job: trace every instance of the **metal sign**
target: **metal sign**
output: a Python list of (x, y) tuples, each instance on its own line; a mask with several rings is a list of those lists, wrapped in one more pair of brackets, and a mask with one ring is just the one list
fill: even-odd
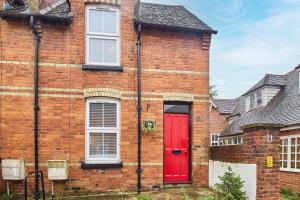
[(268, 168), (272, 168), (273, 166), (273, 157), (271, 156), (267, 156), (267, 166)]

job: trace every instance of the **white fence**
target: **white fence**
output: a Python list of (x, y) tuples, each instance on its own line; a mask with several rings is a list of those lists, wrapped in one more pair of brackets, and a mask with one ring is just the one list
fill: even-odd
[(248, 196), (249, 200), (255, 200), (256, 198), (256, 184), (257, 180), (256, 173), (256, 164), (250, 164), (232, 163), (216, 161), (209, 160), (209, 185), (212, 189), (216, 183), (220, 183), (220, 181), (219, 176), (223, 176), (226, 171), (228, 171), (228, 167), (231, 167), (234, 172), (240, 175), (241, 179), (245, 182), (244, 185), (244, 190)]

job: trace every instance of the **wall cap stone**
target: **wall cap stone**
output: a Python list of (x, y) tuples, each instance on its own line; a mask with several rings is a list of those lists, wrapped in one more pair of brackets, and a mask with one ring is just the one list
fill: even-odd
[(265, 129), (272, 128), (280, 128), (284, 127), (284, 125), (279, 123), (253, 123), (255, 124), (251, 124), (243, 126), (240, 128), (243, 130), (255, 128), (267, 128)]

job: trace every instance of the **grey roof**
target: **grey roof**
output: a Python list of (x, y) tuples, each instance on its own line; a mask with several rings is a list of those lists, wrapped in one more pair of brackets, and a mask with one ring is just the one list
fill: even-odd
[(185, 8), (182, 6), (167, 5), (147, 3), (140, 3), (140, 6), (137, 7), (135, 14), (135, 21), (144, 25), (170, 27), (168, 28), (187, 29), (197, 31), (212, 33), (218, 33)]
[(299, 71), (294, 70), (284, 76), (285, 82), (285, 86), (280, 91), (266, 106), (259, 109), (247, 112), (243, 112), (240, 117), (236, 118), (229, 126), (227, 129), (223, 131), (221, 135), (223, 136), (235, 134), (242, 133), (241, 127), (256, 124), (275, 124), (284, 126), (288, 126), (300, 124), (300, 106), (299, 83)]
[(236, 106), (238, 101), (236, 100), (238, 99), (213, 99), (213, 101), (217, 107), (218, 111), (222, 114), (232, 114)]
[(67, 0), (59, 0), (55, 3), (47, 7), (40, 10), (39, 10), (38, 14), (34, 14), (30, 13), (28, 6), (27, 1), (23, 0), (24, 4), (24, 6), (23, 6), (19, 4), (13, 4), (10, 6), (7, 5), (4, 9), (0, 11), (1, 18), (30, 18), (31, 16), (35, 16), (46, 20), (61, 21), (66, 22), (70, 22), (72, 19), (73, 14), (72, 14), (70, 6)]
[(260, 80), (260, 81), (247, 91), (244, 95), (248, 94), (255, 90), (264, 86), (280, 86), (280, 87), (285, 85), (285, 77), (286, 76), (282, 75), (266, 74), (264, 78)]

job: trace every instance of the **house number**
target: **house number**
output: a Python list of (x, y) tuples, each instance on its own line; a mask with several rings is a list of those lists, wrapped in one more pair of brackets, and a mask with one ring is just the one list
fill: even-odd
[(268, 133), (267, 137), (267, 141), (268, 143), (272, 143), (273, 141), (273, 135), (269, 135)]

